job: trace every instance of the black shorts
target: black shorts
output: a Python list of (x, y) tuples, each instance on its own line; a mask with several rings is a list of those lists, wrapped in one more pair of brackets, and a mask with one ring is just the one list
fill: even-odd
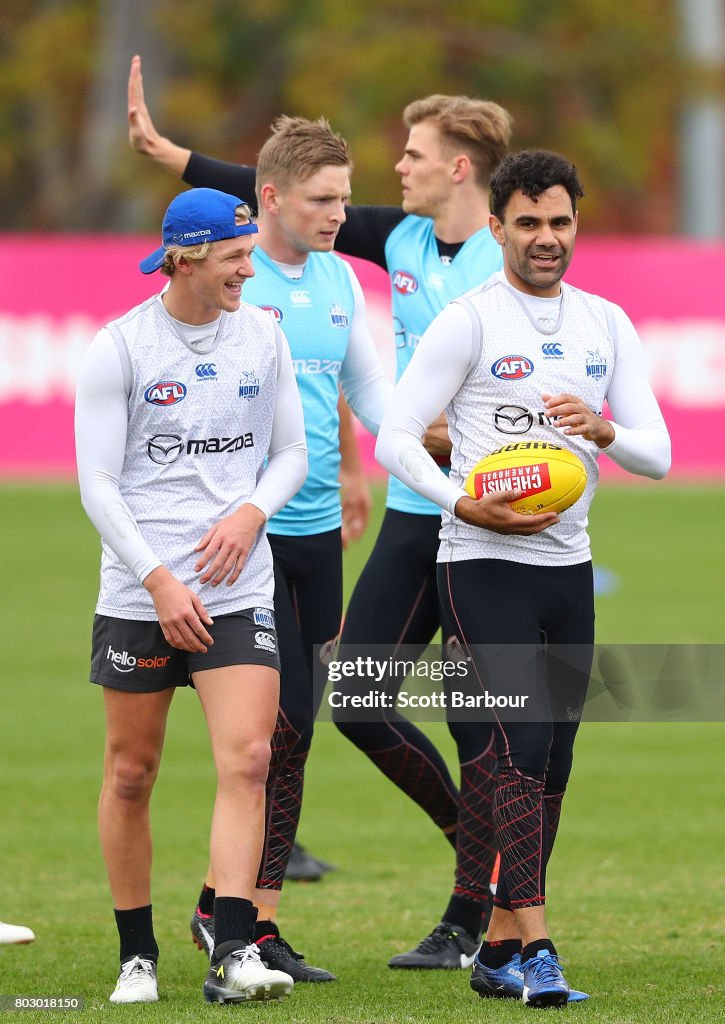
[(192, 672), (238, 665), (263, 665), (279, 670), (280, 664), (274, 614), (269, 608), (249, 608), (233, 614), (217, 616), (207, 629), (215, 642), (206, 653), (190, 653), (173, 648), (165, 639), (158, 621), (127, 620), (98, 614), (94, 616), (90, 681), (110, 688), (139, 693), (156, 692), (169, 688), (190, 685)]

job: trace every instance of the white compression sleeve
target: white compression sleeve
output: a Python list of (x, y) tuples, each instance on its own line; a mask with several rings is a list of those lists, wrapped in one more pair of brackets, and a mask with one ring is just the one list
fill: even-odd
[(263, 511), (268, 519), (284, 506), (303, 484), (307, 473), (307, 456), (303, 412), (295, 377), (288, 343), (281, 329), (277, 325), (276, 330), (278, 376), (276, 402), (267, 464), (259, 478), (254, 492), (248, 500)]
[(345, 397), (353, 412), (368, 431), (376, 435), (393, 393), (393, 386), (385, 373), (367, 323), (365, 302), (361, 286), (351, 267), (346, 263), (349, 272), (354, 298), (354, 308), (347, 351), (341, 368), (340, 383)]
[(602, 450), (617, 464), (631, 473), (659, 479), (667, 473), (671, 462), (671, 443), (665, 423), (647, 376), (642, 345), (632, 322), (620, 307), (609, 303), (612, 314), (610, 320), (615, 332), (616, 358), (607, 398), (612, 413), (615, 436), (614, 441)]
[(76, 454), (81, 500), (86, 513), (104, 540), (141, 582), (161, 562), (141, 535), (137, 522), (120, 494), (120, 476), (124, 460), (128, 417), (128, 397), (125, 390), (120, 358), (111, 334), (104, 328), (96, 335), (82, 362), (77, 387), (75, 417)]
[(381, 426), (376, 447), (376, 457), (382, 465), (412, 489), (453, 514), (457, 500), (466, 493), (449, 480), (423, 446), (422, 438), (427, 428), (447, 406), (462, 384), (469, 370), (474, 349), (474, 331), (472, 319), (464, 307), (452, 302), (437, 316), (425, 332), (405, 372), (396, 386), (393, 399)]

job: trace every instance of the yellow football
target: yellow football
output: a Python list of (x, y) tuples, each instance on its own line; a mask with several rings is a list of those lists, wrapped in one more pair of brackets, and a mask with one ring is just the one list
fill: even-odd
[(548, 511), (563, 512), (576, 502), (585, 490), (587, 479), (586, 469), (580, 458), (568, 449), (542, 441), (510, 443), (485, 457), (474, 466), (465, 482), (465, 490), (470, 496), (478, 499), (490, 493), (512, 489), (522, 490), (522, 497), (510, 504), (514, 511), (524, 514), (530, 514)]

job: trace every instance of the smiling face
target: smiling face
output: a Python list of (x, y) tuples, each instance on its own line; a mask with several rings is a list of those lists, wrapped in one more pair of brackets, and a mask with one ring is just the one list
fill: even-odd
[(490, 219), (491, 232), (503, 249), (504, 269), (507, 278), (512, 285), (525, 293), (542, 297), (556, 297), (560, 291), (560, 281), (571, 261), (577, 224), (577, 215), (573, 210), (570, 196), (563, 186), (555, 185), (539, 194), (535, 200), (518, 190), (512, 193), (504, 212), (502, 221), (492, 215)]
[(211, 243), (208, 254), (201, 260), (188, 259), (181, 254), (175, 259), (176, 267), (168, 290), (163, 297), (164, 304), (171, 315), (182, 322), (190, 324), (202, 324), (211, 322), (216, 319), (221, 311), (234, 312), (240, 308), (243, 283), (255, 274), (250, 257), (255, 245), (255, 234), (250, 234)]
[(305, 180), (292, 182), (283, 186), (264, 184), (260, 191), (263, 212), (260, 221), (263, 248), (273, 259), (292, 264), (302, 263), (310, 252), (327, 252), (332, 250), (339, 230), (346, 218), (345, 207), (351, 196), (350, 170), (347, 166), (325, 165)]
[(452, 175), (455, 169), (455, 160), (443, 142), (438, 128), (430, 121), (421, 121), (411, 127), (403, 156), (394, 169), (401, 175), (402, 195), (402, 208), (406, 213), (435, 218), (439, 216), (450, 198), (453, 187)]

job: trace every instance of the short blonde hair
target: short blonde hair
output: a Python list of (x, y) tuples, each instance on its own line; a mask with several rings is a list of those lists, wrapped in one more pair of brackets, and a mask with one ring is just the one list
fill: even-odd
[[(171, 278), (175, 274), (177, 261), (181, 256), (190, 261), (202, 261), (207, 257), (214, 243), (206, 241), (190, 246), (171, 245), (166, 248), (163, 262), (160, 268), (160, 273)], [(235, 224), (239, 225), (251, 222), (252, 218), (250, 207), (243, 203), (235, 208)]]
[(506, 154), (512, 133), (512, 116), (496, 102), (477, 99), (462, 95), (453, 96), (434, 94), (412, 102), (403, 111), (403, 122), (408, 129), (424, 121), (429, 121), (436, 126), (447, 148), (461, 150), (469, 156), (474, 167), (477, 184), (487, 188), (492, 173)]
[(271, 134), (259, 152), (256, 166), (257, 198), (261, 202), (261, 186), (269, 182), (283, 189), (287, 187), (294, 181), (305, 181), (323, 167), (336, 166), (352, 169), (352, 158), (348, 143), (340, 134), (334, 131), (326, 118), (321, 117), (314, 121), (305, 118), (282, 115), (275, 120), (271, 127)]
[(182, 256), (186, 259), (192, 261), (200, 261), (206, 258), (211, 249), (212, 242), (204, 242), (194, 246), (184, 246), (174, 245), (167, 247), (165, 254), (163, 263), (160, 268), (160, 273), (171, 278), (176, 270), (176, 262), (178, 258)]

